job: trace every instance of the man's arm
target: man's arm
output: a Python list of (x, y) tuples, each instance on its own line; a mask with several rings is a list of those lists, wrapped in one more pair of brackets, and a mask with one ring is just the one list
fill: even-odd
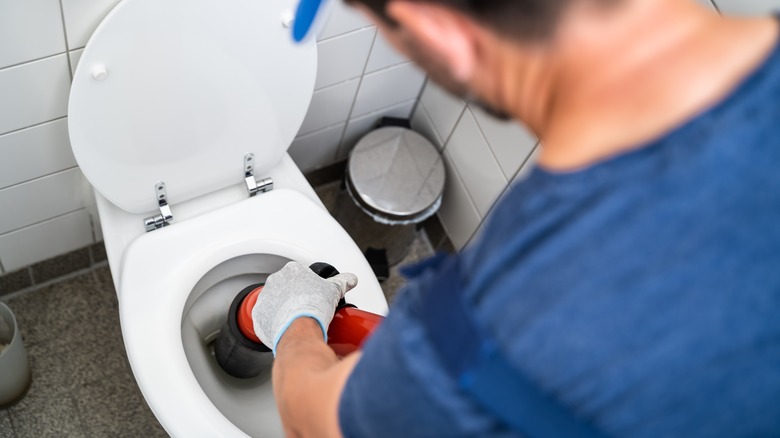
[(279, 341), (273, 371), (273, 387), (286, 435), (294, 437), (341, 437), (338, 416), (338, 408), (340, 397), (349, 376), (361, 356), (357, 352), (340, 361), (331, 348), (324, 343), (320, 326), (314, 319), (304, 317), (296, 319), (284, 333)]

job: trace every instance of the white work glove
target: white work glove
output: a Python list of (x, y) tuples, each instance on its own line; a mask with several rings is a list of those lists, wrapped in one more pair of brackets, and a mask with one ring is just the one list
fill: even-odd
[(334, 316), (337, 305), (347, 292), (357, 285), (357, 277), (350, 273), (342, 273), (328, 279), (323, 279), (308, 267), (298, 262), (289, 262), (283, 269), (269, 276), (252, 311), (253, 324), (256, 335), (264, 344), (272, 349), (274, 356), (276, 356), (276, 347), (282, 335), (297, 318), (310, 317), (317, 321), (323, 332), (324, 339), (327, 343), (327, 329)]

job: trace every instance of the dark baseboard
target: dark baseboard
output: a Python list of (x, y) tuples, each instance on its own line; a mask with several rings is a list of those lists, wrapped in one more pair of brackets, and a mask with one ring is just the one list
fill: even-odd
[(316, 187), (336, 181), (340, 181), (343, 177), (346, 170), (347, 160), (343, 160), (318, 169), (314, 170), (305, 174), (305, 177), (312, 187)]
[[(418, 229), (424, 229), (434, 250), (437, 251), (452, 253), (456, 252), (440, 221), (438, 215), (434, 215), (422, 223), (418, 225)], [(312, 187), (317, 187), (342, 180), (346, 170), (347, 161), (343, 160), (305, 174), (306, 178)]]
[(57, 256), (0, 276), (0, 297), (4, 295), (30, 288), (56, 280), (61, 277), (65, 277), (75, 272), (91, 268), (95, 266), (104, 264), (106, 257), (105, 247), (102, 241), (98, 243)]

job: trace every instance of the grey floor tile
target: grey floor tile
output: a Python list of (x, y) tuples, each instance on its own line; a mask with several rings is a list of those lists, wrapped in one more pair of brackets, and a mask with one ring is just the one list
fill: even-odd
[(92, 257), (92, 262), (97, 263), (106, 260), (107, 256), (105, 246), (103, 242), (99, 242), (89, 247)]
[(104, 266), (94, 270), (94, 274), (98, 283), (99, 290), (98, 288), (97, 294), (107, 300), (115, 307), (118, 305), (117, 297), (112, 275), (109, 266)]
[(426, 236), (421, 231), (414, 240), (405, 258), (399, 263), (391, 268), (390, 272), (390, 276), (386, 281), (382, 283), (382, 289), (389, 303), (392, 303), (397, 295), (403, 287), (406, 282), (404, 278), (399, 272), (399, 268), (414, 263), (431, 256), (434, 252)]
[(99, 380), (83, 386), (75, 391), (75, 396), (87, 435), (98, 437), (166, 437), (167, 435), (150, 410), (137, 387), (136, 382), (128, 371), (111, 377)]
[(33, 277), (36, 283), (36, 285), (79, 270), (88, 268), (91, 264), (90, 259), (89, 248), (85, 247), (57, 257), (43, 261), (32, 266)]
[(25, 344), (29, 347), (40, 343), (65, 337), (72, 338), (77, 337), (93, 329), (95, 314), (104, 310), (105, 306), (101, 304), (100, 292), (94, 275), (89, 272), (77, 277), (14, 298), (8, 301), (8, 305), (12, 308), (17, 318)]
[(9, 413), (7, 410), (0, 410), (0, 438), (12, 438), (16, 437), (13, 427), (10, 420)]
[(56, 437), (86, 437), (82, 423), (73, 397), (68, 393), (56, 395), (49, 393), (49, 388), (42, 387), (40, 383), (33, 380), (32, 386), (26, 397), (13, 406), (9, 410), (10, 419), (17, 437), (21, 438)]
[(327, 209), (332, 215), (336, 205), (336, 201), (340, 188), (341, 182), (332, 182), (319, 187), (315, 188), (315, 191)]
[(377, 223), (357, 207), (349, 197), (348, 193), (340, 188), (340, 182), (335, 182), (314, 189), (329, 211), (347, 231), (363, 251), (368, 247), (387, 249), (389, 261), (392, 265), (389, 278), (381, 285), (387, 299), (391, 302), (400, 288), (404, 285), (405, 281), (398, 271), (398, 267), (418, 261), (433, 254), (433, 249), (423, 232), (417, 232), (414, 226), (396, 227)]
[(376, 222), (359, 208), (353, 201), (346, 190), (341, 190), (340, 184), (328, 184), (317, 191), (330, 213), (352, 237), (362, 252), (369, 247), (386, 250), (389, 263), (394, 265), (400, 262), (406, 255), (415, 236), (416, 232), (414, 225), (404, 226), (390, 226)]
[(106, 328), (107, 324), (99, 324), (90, 335), (76, 339), (69, 337), (65, 337), (30, 347), (29, 351), (33, 380), (38, 382), (45, 386), (50, 393), (54, 393), (58, 391), (70, 391), (79, 387), (99, 380), (108, 378), (119, 371), (128, 373), (129, 369), (119, 329), (111, 328), (107, 331), (99, 326)]
[(29, 273), (29, 269), (26, 268), (21, 270), (13, 272), (0, 276), (0, 296), (32, 286), (32, 280)]

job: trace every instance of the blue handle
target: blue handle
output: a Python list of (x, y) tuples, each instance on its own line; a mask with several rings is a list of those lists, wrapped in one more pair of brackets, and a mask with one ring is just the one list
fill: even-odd
[(319, 12), (322, 10), (324, 5), (327, 0), (300, 0), (293, 25), (293, 38), (296, 42), (300, 42), (304, 40), (310, 32)]

